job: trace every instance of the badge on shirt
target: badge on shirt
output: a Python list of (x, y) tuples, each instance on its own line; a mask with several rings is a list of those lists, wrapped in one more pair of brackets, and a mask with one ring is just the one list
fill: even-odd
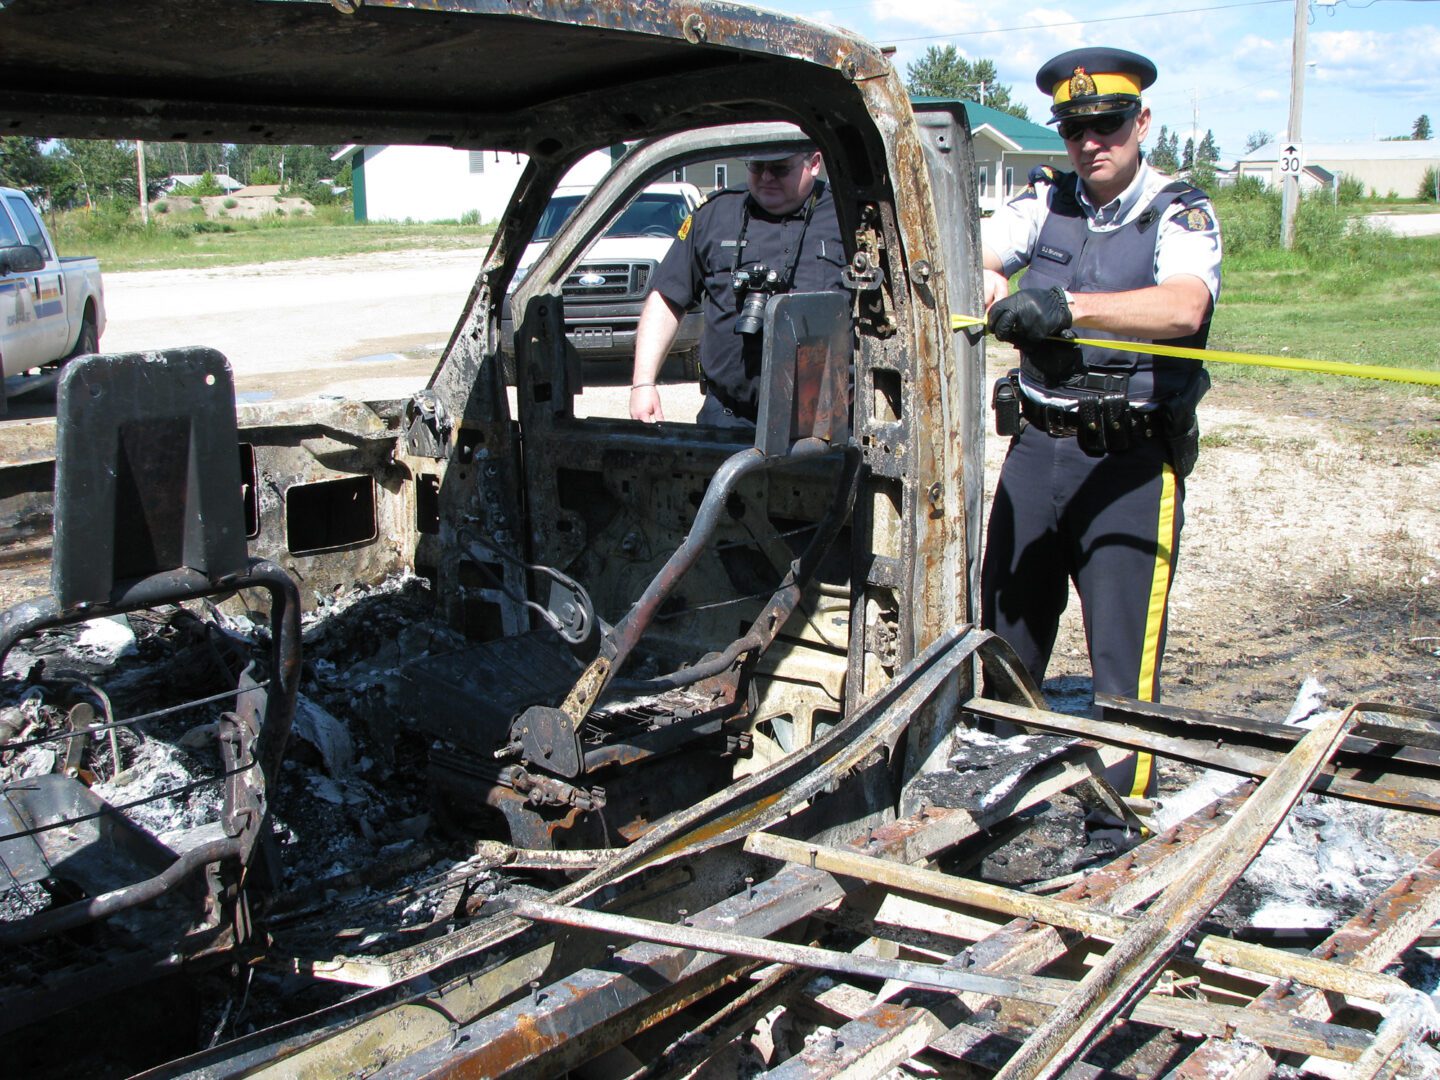
[(1212, 218), (1205, 210), (1198, 208), (1191, 208), (1176, 215), (1173, 220), (1187, 231), (1196, 232), (1204, 232), (1213, 230), (1215, 226)]
[(677, 232), (677, 238), (683, 241), (687, 238), (691, 228), (693, 219), (693, 214), (687, 214), (686, 218), (682, 222)]

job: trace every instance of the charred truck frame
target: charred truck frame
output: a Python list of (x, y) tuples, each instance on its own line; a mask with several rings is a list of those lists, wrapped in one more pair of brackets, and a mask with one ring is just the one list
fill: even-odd
[[(1188, 935), (1312, 781), (1344, 796), (1432, 814), (1440, 804), (1427, 717), (1389, 723), (1348, 717), (1300, 741), (1252, 723), (1244, 752), (1216, 748), (1214, 720), (1110, 703), (1126, 726), (1054, 717), (1002, 644), (971, 625), (982, 487), (982, 343), (951, 331), (950, 315), (979, 309), (977, 215), (970, 136), (960, 107), (915, 111), (885, 56), (846, 33), (732, 4), (437, 0), (0, 0), (0, 112), (7, 134), (162, 141), (419, 144), (523, 152), (530, 159), (430, 384), (407, 402), (248, 405), (235, 412), (225, 358), (201, 347), (80, 360), (63, 376), (57, 422), (6, 433), (0, 499), (11, 523), (53, 520), (53, 533), (11, 528), (12, 548), (54, 553), (48, 592), (5, 613), (0, 647), (8, 654), (51, 628), (167, 604), (266, 614), (252, 656), (229, 661), (213, 735), (224, 793), (211, 820), (160, 838), (97, 793), (83, 753), (60, 751), (52, 774), (7, 783), (0, 854), (17, 900), (0, 926), (14, 976), (0, 998), (11, 1042), (139, 982), (279, 964), (295, 978), (339, 988), (321, 1007), (272, 1014), (270, 1026), (140, 1059), (156, 1075), (684, 1074), (781, 1002), (802, 999), (838, 1033), (780, 1066), (791, 1072), (869, 1074), (921, 1053), (1015, 1076), (1052, 1075), (1103, 1035), (1116, 1014), (1213, 1041), (1356, 1061), (1424, 1060), (1425, 1010), (1399, 981), (1372, 974), (1433, 922), (1440, 897), (1431, 863), (1412, 872), (1381, 920), (1390, 930), (1361, 960), (1312, 961), (1308, 986), (1373, 1003), (1360, 1019), (1246, 1009), (1281, 974), (1267, 949), (1242, 956), (1212, 938), (1218, 999), (1144, 996), (1183, 943), (1189, 971), (1205, 967)], [(582, 365), (565, 335), (562, 286), (569, 268), (639, 190), (688, 162), (810, 142), (823, 151), (844, 237), (850, 295), (780, 295), (768, 303), (760, 417), (753, 440), (691, 425), (576, 418)], [(303, 661), (298, 619), (321, 595), (406, 574), (421, 577), (451, 644), (400, 658), (388, 705), (421, 733), (437, 825), (479, 847), (436, 879), (449, 900), (423, 935), (400, 949), (285, 951), (272, 930), (365, 877), (366, 867), (276, 896), (285, 873), (269, 839)], [(1048, 900), (918, 868), (1072, 788), (1140, 832), (1132, 813), (1097, 776), (1136, 745), (1271, 781), (1134, 850), (1093, 886)], [(513, 294), (518, 385), (513, 410), (500, 374), (499, 303), (551, 190), (586, 152), (630, 147)], [(70, 710), (59, 745), (100, 745), (118, 718), (104, 679), (65, 678), (10, 658), (13, 678)], [(955, 731), (985, 718), (1059, 731), (995, 762), (1010, 778), (960, 784), (949, 765)], [(1083, 982), (1035, 974), (1102, 941), (1117, 942)], [(879, 979), (935, 989), (898, 1004), (854, 989)], [(500, 866), (520, 884), (486, 899), (471, 879)], [(975, 698), (980, 664), (1005, 700)], [(833, 987), (804, 977), (818, 966), (851, 980)], [(1231, 853), (1221, 870), (1191, 854)], [(1142, 1053), (1122, 1072), (1156, 1073)]]

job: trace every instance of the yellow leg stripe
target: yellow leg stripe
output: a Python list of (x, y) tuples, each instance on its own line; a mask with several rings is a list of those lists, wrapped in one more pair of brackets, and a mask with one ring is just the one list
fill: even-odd
[[(1157, 551), (1153, 570), (1137, 690), (1139, 700), (1153, 700), (1156, 675), (1160, 662), (1160, 636), (1165, 614), (1173, 560), (1176, 483), (1173, 467), (1167, 462), (1162, 467), (1160, 500), (1156, 534)], [(1149, 785), (1153, 768), (1153, 756), (1147, 753), (1138, 753), (1136, 761), (1135, 779), (1131, 795), (1141, 798)]]

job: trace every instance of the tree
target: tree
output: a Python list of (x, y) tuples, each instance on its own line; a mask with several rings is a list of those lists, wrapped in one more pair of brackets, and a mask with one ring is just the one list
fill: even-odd
[(1173, 174), (1178, 170), (1179, 166), (1171, 140), (1174, 136), (1169, 132), (1167, 127), (1162, 125), (1154, 149), (1148, 155), (1149, 164), (1160, 172), (1167, 174)]
[(1181, 160), (1181, 170), (1187, 170), (1193, 168), (1195, 161), (1195, 145), (1193, 137), (1187, 139), (1185, 143), (1183, 156)]
[(1415, 120), (1410, 138), (1413, 140), (1430, 140), (1432, 137), (1432, 132), (1430, 120), (1427, 114), (1423, 114)]
[(120, 198), (136, 200), (138, 183), (134, 143), (105, 140), (72, 140), (58, 140), (57, 156), (64, 182), (57, 186), (57, 199), (68, 205), (74, 205), (82, 201), (93, 209), (97, 201)]
[(1244, 153), (1249, 154), (1267, 145), (1273, 141), (1275, 135), (1262, 129), (1258, 129), (1247, 136), (1244, 145)]
[(1219, 150), (1213, 135), (1213, 131), (1208, 129), (1196, 152), (1197, 162), (1212, 165), (1218, 162), (1220, 155)]
[(930, 46), (921, 58), (906, 67), (906, 81), (909, 92), (915, 96), (950, 97), (975, 101), (1022, 119), (1029, 119), (1028, 109), (1024, 105), (1010, 101), (1011, 87), (1000, 84), (994, 63), (986, 58), (972, 62), (961, 57), (953, 44), (942, 47)]
[(53, 191), (60, 177), (56, 160), (42, 150), (44, 140), (30, 136), (0, 136), (0, 185), (20, 189), (43, 206), (53, 202)]

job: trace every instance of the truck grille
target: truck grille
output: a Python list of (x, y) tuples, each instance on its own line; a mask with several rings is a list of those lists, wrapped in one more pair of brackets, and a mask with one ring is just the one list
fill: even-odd
[[(625, 262), (619, 263), (582, 265), (568, 275), (562, 287), (564, 298), (580, 300), (637, 296), (644, 293), (653, 264), (647, 262)], [(603, 279), (596, 283), (593, 278)]]

